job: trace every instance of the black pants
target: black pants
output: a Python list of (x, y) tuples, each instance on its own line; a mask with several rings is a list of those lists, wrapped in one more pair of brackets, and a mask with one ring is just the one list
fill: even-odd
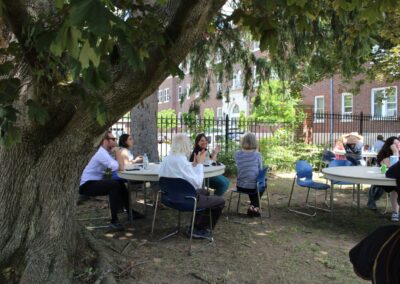
[(207, 208), (207, 209), (203, 211), (196, 213), (195, 224), (196, 229), (206, 229), (210, 228), (209, 208), (211, 208), (211, 212), (212, 228), (214, 228), (220, 216), (225, 205), (225, 201), (223, 197), (212, 195), (214, 196), (208, 196), (206, 190), (201, 189), (197, 190), (198, 196), (197, 208)]
[(108, 195), (110, 203), (111, 217), (112, 217), (111, 222), (118, 222), (118, 211), (123, 208), (128, 208), (128, 195), (126, 187), (123, 180), (102, 180), (98, 181), (88, 181), (79, 187), (79, 194), (90, 196), (103, 196)]
[[(248, 193), (251, 205), (253, 205), (255, 207), (260, 207), (259, 204), (258, 195), (256, 191), (256, 189), (250, 189), (239, 187), (237, 185), (237, 190), (241, 192)], [(261, 193), (260, 191), (260, 200), (264, 192), (263, 190)], [(251, 193), (253, 194), (250, 194)]]

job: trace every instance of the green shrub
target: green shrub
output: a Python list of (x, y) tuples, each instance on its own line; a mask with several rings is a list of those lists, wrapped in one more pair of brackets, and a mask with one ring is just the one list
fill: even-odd
[(234, 154), (236, 150), (232, 151), (224, 152), (221, 152), (218, 156), (218, 161), (224, 164), (226, 168), (225, 169), (225, 175), (231, 177), (236, 176), (236, 165), (234, 157)]

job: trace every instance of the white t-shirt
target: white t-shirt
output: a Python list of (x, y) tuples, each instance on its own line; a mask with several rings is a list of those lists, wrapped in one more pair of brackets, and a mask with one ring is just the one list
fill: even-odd
[(203, 164), (197, 164), (196, 167), (193, 167), (191, 162), (189, 162), (186, 156), (182, 154), (170, 154), (166, 157), (165, 157), (160, 166), (159, 173), (159, 177), (181, 178), (187, 181), (193, 185), (195, 189), (201, 188), (203, 181), (204, 175), (203, 168)]
[(81, 177), (80, 184), (81, 186), (88, 181), (95, 181), (102, 180), (105, 171), (108, 167), (113, 171), (117, 171), (119, 168), (119, 164), (110, 154), (104, 147), (100, 146), (98, 150), (91, 159), (86, 167), (85, 167)]

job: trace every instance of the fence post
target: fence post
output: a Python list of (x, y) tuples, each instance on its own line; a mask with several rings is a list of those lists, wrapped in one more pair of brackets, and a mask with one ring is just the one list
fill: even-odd
[(229, 117), (227, 113), (225, 120), (225, 153), (229, 152), (228, 151), (228, 146), (229, 148), (228, 144), (229, 138), (228, 136), (229, 132)]
[(360, 121), (359, 130), (359, 134), (362, 135), (363, 133), (363, 124), (364, 116), (362, 111), (360, 114)]

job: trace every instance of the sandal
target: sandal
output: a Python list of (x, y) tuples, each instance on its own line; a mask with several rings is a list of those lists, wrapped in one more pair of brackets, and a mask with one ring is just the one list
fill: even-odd
[(258, 207), (252, 207), (254, 208), (253, 211), (253, 217), (261, 217), (260, 210), (260, 208)]
[(247, 211), (247, 215), (250, 217), (254, 217), (254, 212), (255, 214), (254, 207), (252, 204), (248, 209)]

